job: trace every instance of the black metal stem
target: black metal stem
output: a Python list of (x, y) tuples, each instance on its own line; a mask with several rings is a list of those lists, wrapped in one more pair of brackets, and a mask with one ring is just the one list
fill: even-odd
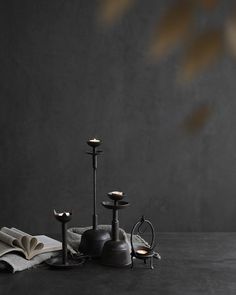
[(97, 158), (96, 147), (93, 147), (93, 155), (92, 153), (93, 159), (93, 229), (96, 230), (97, 228), (98, 220), (96, 204), (96, 197), (97, 199), (96, 190), (96, 178), (97, 162)]
[(67, 264), (68, 261), (67, 256), (67, 227), (65, 222), (62, 222), (62, 251), (63, 255), (62, 256), (63, 264)]
[(112, 240), (115, 241), (119, 241), (119, 224), (118, 215), (118, 211), (115, 207), (117, 203), (117, 201), (115, 201), (115, 205), (113, 211), (112, 229)]

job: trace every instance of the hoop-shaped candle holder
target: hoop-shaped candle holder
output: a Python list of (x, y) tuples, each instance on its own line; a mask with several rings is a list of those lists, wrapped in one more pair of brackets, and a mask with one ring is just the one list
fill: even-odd
[[(131, 233), (130, 241), (131, 243), (131, 256), (132, 262), (131, 266), (133, 269), (134, 263), (134, 258), (140, 259), (144, 261), (145, 265), (147, 260), (150, 260), (150, 268), (154, 270), (153, 262), (153, 258), (161, 259), (160, 255), (154, 250), (156, 246), (155, 241), (155, 233), (154, 228), (151, 222), (142, 216), (140, 220), (133, 226)], [(133, 239), (136, 232), (140, 235), (145, 234), (143, 233), (147, 232), (148, 227), (151, 231), (151, 239), (150, 244), (134, 246)]]

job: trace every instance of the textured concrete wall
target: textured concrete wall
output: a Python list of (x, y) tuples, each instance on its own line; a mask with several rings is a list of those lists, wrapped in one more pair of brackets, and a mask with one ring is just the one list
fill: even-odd
[[(236, 85), (235, 80), (236, 64), (227, 58), (186, 86), (177, 85), (175, 77), (179, 62), (174, 54), (157, 64), (148, 63), (145, 58), (150, 34), (167, 1), (140, 1), (122, 20), (109, 29), (103, 30), (96, 23), (96, 6), (94, 1), (82, 0), (63, 0), (6, 1), (0, 3), (0, 199), (0, 224), (17, 227), (33, 233), (58, 231), (58, 226), (52, 215), (52, 209), (73, 209), (73, 219), (70, 226), (91, 224), (92, 184), (91, 159), (85, 153), (88, 149), (85, 141), (90, 137), (97, 136), (103, 140), (102, 148), (104, 153), (99, 159), (98, 184), (98, 207), (100, 224), (111, 222), (111, 212), (101, 207), (100, 202), (106, 199), (106, 193), (112, 190), (122, 190), (127, 193), (131, 206), (120, 213), (120, 225), (128, 230), (140, 215), (145, 214), (160, 231), (236, 231), (235, 197), (236, 183), (236, 138), (235, 129)], [(187, 135), (182, 128), (183, 120), (201, 104), (209, 104), (214, 111), (205, 126), (195, 135)], [(218, 11), (217, 18), (222, 15)]]

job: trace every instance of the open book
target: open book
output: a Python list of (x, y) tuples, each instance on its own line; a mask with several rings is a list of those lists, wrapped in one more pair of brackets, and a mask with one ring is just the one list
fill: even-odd
[(61, 250), (62, 246), (61, 242), (60, 242), (49, 237), (44, 235), (32, 236), (15, 228), (11, 228), (3, 227), (0, 231), (0, 257), (10, 252), (14, 252), (21, 253), (25, 258), (29, 260), (35, 256), (43, 253)]

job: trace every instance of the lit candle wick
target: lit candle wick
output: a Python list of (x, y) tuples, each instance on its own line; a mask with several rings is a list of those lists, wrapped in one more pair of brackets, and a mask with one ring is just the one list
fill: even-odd
[(137, 253), (140, 254), (144, 255), (148, 253), (146, 250), (137, 250)]

